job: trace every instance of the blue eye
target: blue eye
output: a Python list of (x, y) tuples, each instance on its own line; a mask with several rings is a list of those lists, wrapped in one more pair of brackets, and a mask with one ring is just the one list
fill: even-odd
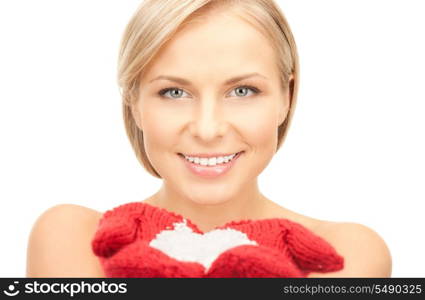
[(238, 96), (244, 97), (248, 94), (249, 90), (254, 94), (258, 94), (260, 92), (259, 89), (256, 88), (252, 86), (248, 86), (244, 85), (245, 86), (240, 86), (233, 90), (236, 91), (237, 91)]
[(183, 90), (178, 88), (173, 87), (171, 88), (166, 88), (161, 90), (158, 94), (162, 97), (166, 94), (170, 92), (171, 92), (171, 97), (164, 97), (166, 98), (179, 98), (183, 92)]
[[(182, 89), (174, 87), (169, 87), (171, 88), (166, 88), (159, 91), (158, 94), (162, 97), (170, 99), (174, 98), (175, 99), (179, 99), (183, 93), (185, 93)], [(247, 85), (243, 85), (238, 87), (233, 90), (237, 92), (238, 96), (245, 97), (250, 89), (253, 94), (258, 94), (261, 92), (258, 88), (251, 86)], [(170, 91), (170, 96), (165, 96), (169, 93)]]

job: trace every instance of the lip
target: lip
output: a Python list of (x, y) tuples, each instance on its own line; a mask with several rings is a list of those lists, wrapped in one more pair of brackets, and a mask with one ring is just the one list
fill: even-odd
[(179, 153), (187, 156), (194, 157), (207, 158), (223, 156), (228, 156), (237, 153), (242, 152), (244, 151), (238, 151), (240, 152), (225, 153), (217, 153), (205, 154), (199, 153), (191, 154)]
[(229, 171), (235, 164), (239, 160), (240, 156), (245, 152), (240, 150), (231, 161), (225, 164), (218, 164), (214, 166), (204, 166), (192, 163), (186, 159), (183, 155), (179, 153), (178, 155), (183, 161), (185, 165), (191, 173), (204, 178), (215, 178), (223, 175), (229, 172)]

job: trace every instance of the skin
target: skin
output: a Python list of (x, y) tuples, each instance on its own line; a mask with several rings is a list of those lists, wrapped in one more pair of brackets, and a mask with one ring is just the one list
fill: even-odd
[[(185, 215), (206, 231), (231, 220), (247, 218), (258, 219), (266, 216), (273, 203), (259, 192), (257, 178), (273, 157), (277, 144), (277, 129), (287, 115), (289, 104), (289, 94), (281, 88), (274, 51), (267, 39), (251, 25), (239, 17), (224, 12), (207, 17), (200, 22), (193, 22), (179, 31), (160, 52), (141, 78), (139, 99), (132, 108), (138, 126), (144, 134), (146, 152), (152, 164), (163, 178), (163, 185), (157, 193), (144, 201)], [(234, 153), (246, 151), (227, 174), (213, 179), (205, 179), (189, 172), (176, 153)], [(228, 79), (241, 75), (255, 72), (263, 75), (254, 77), (229, 85), (222, 84)], [(168, 80), (152, 80), (161, 75), (176, 76), (191, 81), (192, 85), (184, 85)], [(250, 85), (260, 90), (259, 94), (248, 88), (238, 92), (243, 85)], [(157, 93), (164, 88), (175, 88), (161, 97)], [(171, 96), (177, 93), (177, 99)]]
[[(181, 214), (195, 223), (202, 231), (207, 232), (229, 221), (243, 219), (286, 218), (301, 224), (326, 240), (344, 257), (345, 267), (341, 271), (326, 273), (311, 273), (308, 277), (391, 277), (392, 262), (389, 249), (379, 235), (368, 227), (354, 223), (340, 223), (314, 219), (291, 211), (266, 198), (258, 189), (257, 178), (274, 156), (277, 143), (277, 129), (288, 113), (289, 94), (280, 88), (273, 50), (264, 36), (249, 24), (226, 11), (210, 15), (201, 20), (195, 20), (184, 27), (168, 42), (146, 70), (141, 82), (139, 100), (131, 107), (138, 126), (144, 133), (146, 152), (152, 164), (164, 180), (159, 191), (148, 198), (144, 202)], [(30, 234), (27, 252), (27, 277), (105, 277), (98, 258), (91, 252), (90, 243), (103, 213), (74, 204), (62, 204), (49, 209), (38, 218)], [(242, 150), (246, 151), (229, 173), (214, 179), (204, 179), (190, 173), (183, 164), (177, 153), (234, 153)], [(236, 76), (257, 71), (267, 78), (256, 77), (229, 85), (223, 85), (223, 81)], [(181, 77), (191, 81), (191, 86), (163, 80), (149, 82), (160, 75), (171, 75)], [(164, 88), (182, 88), (182, 93), (177, 92), (178, 98), (172, 98), (173, 89), (162, 98), (157, 93)], [(262, 90), (259, 95), (248, 89), (238, 93), (237, 88), (247, 84)]]

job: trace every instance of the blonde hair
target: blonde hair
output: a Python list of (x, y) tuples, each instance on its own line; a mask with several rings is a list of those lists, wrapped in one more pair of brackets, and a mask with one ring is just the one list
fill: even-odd
[[(281, 75), (281, 83), (283, 90), (290, 89), (290, 102), (289, 109), (286, 119), (278, 128), (278, 141), (276, 151), (280, 148), (286, 136), (294, 112), (298, 90), (299, 70), (298, 55), (294, 38), (285, 17), (273, 0), (144, 0), (130, 20), (124, 32), (121, 42), (118, 63), (118, 82), (123, 102), (123, 114), (127, 135), (139, 161), (149, 173), (156, 177), (161, 178), (150, 162), (145, 151), (143, 133), (138, 127), (132, 114), (131, 107), (138, 97), (140, 79), (149, 64), (164, 44), (183, 26), (189, 23), (194, 17), (201, 17), (216, 9), (228, 9), (235, 8), (235, 12), (263, 33), (269, 40), (276, 51), (278, 68)], [(291, 74), (294, 78), (289, 81)]]

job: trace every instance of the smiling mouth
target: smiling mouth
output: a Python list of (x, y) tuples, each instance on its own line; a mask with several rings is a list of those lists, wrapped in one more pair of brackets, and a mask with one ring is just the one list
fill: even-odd
[(176, 153), (179, 155), (185, 157), (191, 157), (195, 158), (196, 157), (201, 158), (205, 158), (209, 159), (210, 158), (214, 158), (230, 156), (234, 155), (235, 156), (245, 151), (242, 151), (244, 150), (237, 152), (227, 152), (227, 154), (223, 153), (202, 154), (200, 153), (192, 154)]
[(181, 153), (178, 153), (179, 157), (180, 156), (186, 161), (190, 163), (195, 165), (207, 167), (220, 166), (226, 165), (237, 158), (243, 153), (246, 151), (240, 151), (229, 155), (219, 156), (212, 156), (206, 157), (205, 155), (203, 156), (188, 156)]

